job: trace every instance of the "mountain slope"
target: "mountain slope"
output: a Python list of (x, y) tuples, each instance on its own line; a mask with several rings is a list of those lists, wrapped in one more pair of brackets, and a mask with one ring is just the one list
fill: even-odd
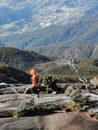
[(23, 71), (19, 70), (7, 65), (1, 64), (0, 65), (0, 82), (11, 83), (27, 83), (25, 84), (29, 83), (28, 84), (32, 81), (30, 81), (31, 78), (29, 74)]
[(36, 64), (46, 62), (50, 60), (46, 57), (44, 56), (42, 56), (32, 51), (31, 52), (29, 51), (24, 51), (14, 48), (6, 47), (4, 48), (0, 48), (0, 63), (5, 64), (7, 64), (13, 67), (20, 69), (24, 71), (28, 70), (34, 66)]
[(92, 54), (92, 57), (98, 58), (98, 45), (97, 45), (94, 50)]
[(67, 25), (63, 26), (50, 26), (46, 28), (39, 30), (34, 31), (17, 35), (13, 35), (6, 37), (4, 37), (0, 38), (5, 44), (7, 46), (11, 46), (23, 49), (29, 49), (34, 47), (45, 46), (56, 44), (61, 44), (66, 46), (74, 44), (82, 44), (80, 43), (86, 44), (84, 43), (93, 44), (97, 44), (98, 42), (98, 24), (98, 13), (96, 13), (95, 17), (94, 17), (91, 19), (87, 19), (83, 21), (81, 21)]
[[(93, 19), (85, 19), (84, 21), (80, 21), (66, 26), (52, 26), (39, 30), (38, 30), (31, 32), (20, 34), (21, 35), (16, 34), (9, 36), (1, 38), (4, 43), (6, 43), (6, 46), (10, 46), (22, 49), (33, 50), (41, 54), (51, 56), (62, 56), (64, 49), (65, 51), (66, 46), (67, 48), (73, 46), (72, 48), (77, 45), (82, 46), (83, 46), (83, 44), (88, 44), (90, 46), (89, 50), (90, 49), (92, 45), (93, 48), (92, 49), (96, 48), (96, 47), (98, 44), (98, 13), (96, 13), (96, 15), (91, 18)], [(92, 56), (96, 57), (97, 53), (97, 52)], [(82, 47), (81, 48), (81, 53), (82, 51)]]
[(98, 1), (96, 0), (62, 0), (64, 1), (58, 0), (36, 0), (38, 1), (32, 0), (10, 0), (1, 0), (0, 3), (0, 35), (3, 36), (15, 33), (21, 33), (27, 31), (29, 31), (41, 28), (52, 25), (63, 25), (69, 23), (71, 23), (78, 20), (83, 16), (85, 15), (86, 11), (87, 11), (98, 5)]
[[(12, 12), (13, 13), (18, 14), (20, 14), (16, 17), (16, 14), (15, 17), (17, 20), (21, 19), (17, 24), (16, 19), (13, 18), (8, 15), (11, 18), (7, 19), (10, 21), (4, 20), (8, 22), (6, 23), (1, 23), (0, 29), (1, 31), (0, 40), (2, 44), (1, 46), (5, 44), (5, 46), (18, 48), (24, 50), (33, 50), (41, 54), (51, 56), (62, 56), (64, 51), (72, 46), (73, 49), (75, 45), (80, 45), (79, 50), (81, 47), (81, 54), (82, 52), (82, 48), (81, 46), (85, 45), (89, 47), (90, 47), (91, 52), (88, 51), (88, 54), (84, 57), (97, 57), (97, 51), (98, 49), (94, 49), (98, 47), (98, 1), (96, 0), (87, 0), (89, 1), (83, 0), (64, 0), (62, 1), (58, 0), (52, 1), (46, 0), (39, 0), (35, 2), (34, 1), (26, 0), (22, 0), (21, 2), (14, 0), (16, 1), (8, 0), (6, 2), (2, 0), (0, 7), (3, 12), (2, 11), (0, 16), (4, 17), (3, 16), (2, 14), (9, 13), (10, 15), (11, 12), (9, 11), (7, 13), (7, 10), (8, 9), (15, 12)], [(17, 29), (15, 30), (9, 29), (9, 25), (11, 28), (13, 24), (13, 22), (10, 24), (11, 20), (15, 22), (14, 24)], [(22, 31), (20, 28), (23, 26), (22, 30), (24, 27), (24, 23), (26, 26), (27, 30)], [(57, 17), (53, 23), (52, 20), (54, 16), (58, 16)], [(46, 22), (45, 26), (41, 27), (44, 20)], [(5, 30), (8, 29), (7, 33), (4, 31), (3, 33), (2, 26)], [(49, 19), (51, 21), (50, 25), (47, 20)], [(11, 35), (9, 35), (10, 30), (11, 31)], [(10, 16), (14, 16), (12, 13)], [(5, 11), (5, 6), (6, 4), (6, 9)], [(20, 31), (16, 30), (19, 29)], [(41, 24), (41, 26), (38, 25)], [(13, 29), (15, 29), (14, 26)], [(6, 16), (5, 19), (7, 18)], [(29, 25), (28, 23), (29, 20)], [(32, 28), (31, 26), (32, 23)], [(92, 50), (91, 48), (92, 45)], [(92, 51), (94, 50), (95, 52)]]
[[(59, 59), (59, 65), (57, 61), (44, 63), (42, 64), (35, 65), (35, 69), (36, 68), (41, 71), (42, 74), (46, 74), (46, 75), (48, 74), (53, 75), (57, 75), (57, 77), (59, 76), (63, 77), (64, 75), (71, 76), (80, 76), (78, 75), (77, 75), (76, 70), (72, 67), (74, 66), (69, 65), (69, 63), (65, 62), (63, 62), (63, 65)], [(96, 75), (97, 77), (98, 75), (98, 58), (90, 58), (92, 59), (83, 60), (78, 63), (76, 63), (76, 66), (78, 67), (76, 67), (80, 75), (84, 77), (87, 76), (92, 76), (92, 77)]]

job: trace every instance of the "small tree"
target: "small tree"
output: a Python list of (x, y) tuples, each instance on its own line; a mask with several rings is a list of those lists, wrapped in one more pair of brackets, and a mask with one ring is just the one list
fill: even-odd
[(56, 79), (55, 79), (51, 76), (50, 76), (47, 75), (43, 77), (43, 84), (44, 84), (46, 88), (46, 92), (52, 91), (50, 92), (54, 91), (57, 91)]

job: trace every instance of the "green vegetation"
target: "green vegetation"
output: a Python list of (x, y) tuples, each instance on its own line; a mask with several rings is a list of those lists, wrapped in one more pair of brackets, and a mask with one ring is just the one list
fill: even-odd
[[(35, 68), (37, 68), (40, 72), (42, 75), (46, 75), (46, 74), (51, 76), (55, 76), (54, 77), (57, 81), (58, 82), (68, 82), (66, 83), (75, 82), (79, 82), (79, 77), (73, 68), (72, 66), (70, 69), (69, 65), (59, 65), (55, 63), (57, 62), (50, 62), (48, 63), (49, 62), (41, 64), (35, 66)], [(98, 76), (98, 58), (94, 59), (90, 59), (81, 61), (78, 63), (77, 64), (77, 68), (79, 72), (79, 74), (83, 77), (84, 77), (89, 80), (91, 78), (95, 76)]]
[[(79, 78), (75, 70), (67, 64), (65, 65), (61, 65), (57, 64), (56, 60), (55, 58), (50, 61), (49, 58), (40, 55), (32, 51), (22, 51), (18, 49), (8, 47), (6, 48), (0, 48), (0, 81), (14, 83), (30, 83), (30, 75), (25, 72), (31, 72), (29, 71), (33, 68), (37, 69), (37, 70), (41, 75), (44, 80), (44, 76), (46, 75), (51, 77), (51, 76), (58, 82), (68, 82), (66, 83), (75, 82), (75, 83), (80, 81), (77, 79)], [(98, 58), (94, 59), (93, 57), (92, 59), (82, 60), (79, 61), (79, 64), (77, 61), (76, 65), (80, 75), (83, 77), (86, 77), (84, 78), (89, 79), (95, 76), (98, 76)]]
[(46, 57), (36, 53), (32, 51), (23, 51), (15, 48), (5, 47), (4, 48), (0, 48), (0, 63), (5, 64), (6, 64), (15, 68), (20, 69), (24, 71), (26, 71), (33, 67), (35, 64), (41, 63), (49, 61), (50, 60)]
[(10, 66), (4, 64), (0, 64), (0, 82), (13, 83), (24, 83), (29, 84), (31, 81), (30, 75), (29, 74), (25, 72), (14, 68)]
[(82, 75), (93, 76), (98, 75), (98, 58), (94, 59), (92, 59), (81, 61), (78, 65), (78, 69)]
[(46, 93), (48, 93), (53, 91), (57, 91), (58, 87), (57, 89), (56, 81), (57, 80), (52, 77), (54, 76), (50, 76), (46, 75), (45, 77), (44, 75), (43, 82), (44, 86), (45, 84), (46, 89)]

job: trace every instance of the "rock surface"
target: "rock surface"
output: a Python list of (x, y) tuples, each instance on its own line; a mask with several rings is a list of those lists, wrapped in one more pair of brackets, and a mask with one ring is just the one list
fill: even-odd
[(90, 118), (86, 115), (82, 113), (83, 114), (79, 113), (74, 112), (70, 113), (58, 113), (50, 115), (42, 116), (28, 117), (12, 118), (6, 118), (0, 119), (0, 130), (98, 130), (98, 121), (94, 120), (95, 119)]
[[(79, 111), (75, 112), (73, 112), (65, 113), (64, 108), (65, 107), (72, 102), (70, 96), (66, 96), (65, 94), (40, 94), (40, 98), (36, 98), (34, 94), (23, 94), (24, 90), (28, 87), (30, 87), (31, 86), (23, 85), (24, 86), (19, 85), (21, 86), (17, 86), (13, 87), (19, 92), (17, 93), (10, 88), (1, 88), (0, 91), (2, 95), (0, 95), (0, 130), (98, 130), (98, 120), (96, 120), (93, 118), (89, 116), (89, 118), (85, 112), (80, 113)], [(82, 95), (86, 96), (90, 96), (90, 100), (98, 102), (98, 95), (93, 94), (86, 90), (84, 90), (83, 92), (82, 90)], [(96, 116), (96, 119), (97, 119), (98, 119), (98, 115), (97, 110), (95, 107), (88, 112)], [(14, 115), (17, 110), (24, 111), (25, 108), (26, 110), (26, 116), (25, 114), (18, 117), (17, 113)], [(34, 112), (32, 108), (36, 108), (36, 105), (39, 110), (39, 113), (35, 114), (32, 112)], [(47, 110), (47, 113), (42, 114), (44, 110)], [(29, 109), (31, 113), (28, 116), (28, 113)], [(53, 110), (50, 114), (49, 109)], [(41, 107), (44, 109), (39, 109)], [(72, 92), (74, 90), (73, 88)], [(69, 88), (68, 91), (69, 93)], [(24, 104), (26, 105), (21, 105)], [(30, 106), (31, 103), (31, 108)]]

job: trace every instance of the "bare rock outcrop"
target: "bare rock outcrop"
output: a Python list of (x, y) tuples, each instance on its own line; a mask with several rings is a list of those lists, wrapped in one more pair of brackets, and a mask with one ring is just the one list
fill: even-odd
[(69, 130), (97, 130), (98, 128), (98, 121), (94, 120), (93, 119), (88, 117), (87, 115), (83, 113), (82, 114), (80, 113), (72, 112), (70, 113), (57, 113), (49, 115), (41, 116), (28, 117), (12, 118), (4, 118), (1, 120), (0, 118), (0, 130), (66, 130), (64, 129)]
[[(98, 103), (98, 95), (87, 90), (89, 88), (86, 86), (82, 85), (79, 87), (75, 85), (70, 85), (70, 87), (67, 87), (65, 93), (61, 94), (46, 94), (40, 93), (40, 98), (38, 98), (34, 97), (34, 94), (25, 94), (23, 93), (26, 88), (31, 86), (22, 85), (18, 86), (14, 85), (12, 87), (17, 91), (16, 94), (14, 90), (10, 88), (11, 86), (6, 87), (2, 87), (0, 90), (1, 93), (0, 98), (0, 130), (50, 130), (77, 130), (97, 130), (98, 128), (98, 120), (95, 120), (95, 118), (98, 119), (98, 107), (97, 109)], [(67, 110), (65, 114), (65, 110), (70, 106), (76, 108), (77, 106), (77, 109), (73, 109), (71, 112), (67, 113)], [(88, 113), (90, 117), (89, 117), (85, 114), (88, 112)], [(93, 91), (96, 91), (94, 87)], [(94, 117), (94, 119), (92, 118), (91, 117)], [(83, 111), (82, 112), (82, 113), (79, 112)], [(87, 111), (86, 112), (86, 113), (83, 112)]]
[(29, 116), (40, 115), (47, 114), (55, 112), (53, 111), (61, 110), (67, 106), (68, 104), (72, 103), (72, 101), (70, 97), (66, 97), (66, 95), (62, 100), (62, 96), (61, 98), (56, 96), (56, 98), (54, 95), (53, 99), (51, 98), (46, 98), (48, 97), (44, 98), (39, 98), (41, 99), (35, 98), (34, 100), (34, 98), (27, 102), (24, 101), (18, 108), (17, 111), (21, 116)]

